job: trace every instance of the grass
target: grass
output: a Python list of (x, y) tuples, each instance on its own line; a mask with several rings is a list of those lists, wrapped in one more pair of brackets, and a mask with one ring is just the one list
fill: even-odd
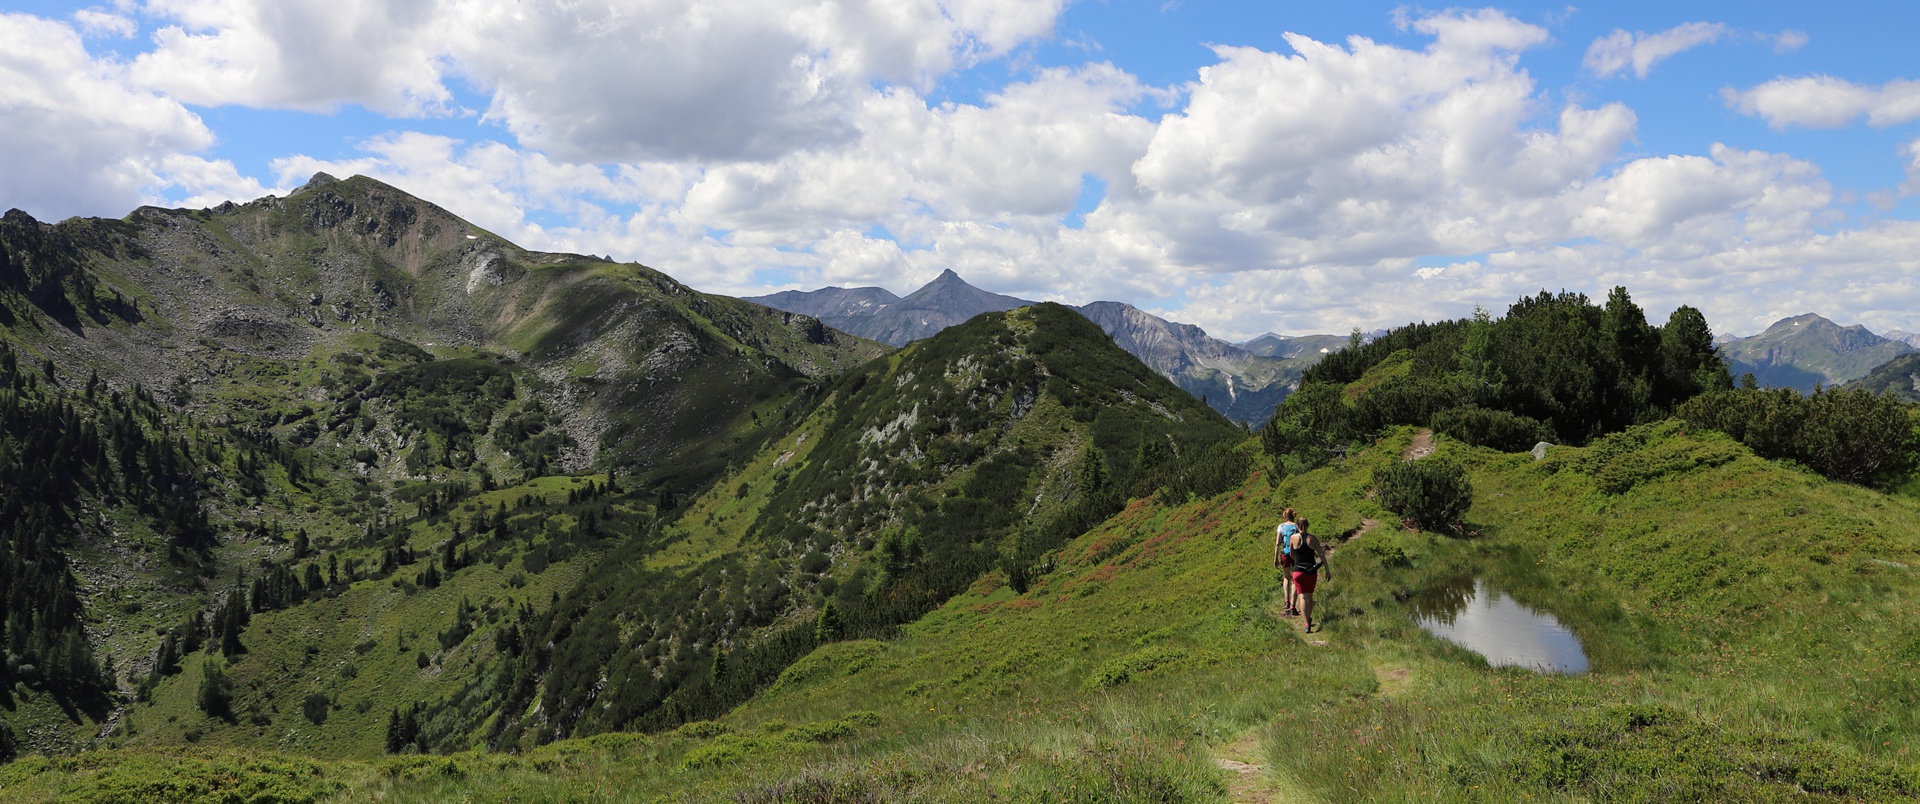
[[(1920, 519), (1911, 500), (1838, 484), (1734, 450), (1723, 437), (1659, 425), (1630, 443), (1554, 451), (1545, 462), (1439, 441), (1439, 453), (1468, 467), (1476, 489), (1475, 538), (1455, 539), (1382, 527), (1341, 544), (1320, 601), (1327, 629), (1309, 638), (1274, 613), (1279, 588), (1268, 563), (1272, 514), (1284, 503), (1307, 512), (1327, 537), (1383, 513), (1366, 496), (1371, 469), (1397, 458), (1410, 433), (1398, 431), (1341, 464), (1273, 484), (1261, 474), (1217, 498), (1170, 506), (1144, 500), (1059, 551), (1055, 570), (1021, 596), (992, 575), (890, 640), (831, 643), (790, 668), (771, 688), (720, 721), (658, 735), (610, 735), (559, 743), (518, 757), (478, 755), (322, 765), (342, 798), (428, 799), (846, 801), (885, 799), (1101, 801), (1222, 800), (1228, 788), (1211, 755), (1227, 743), (1253, 741), (1267, 782), (1296, 797), (1333, 801), (1472, 800), (1900, 800), (1920, 794), (1915, 669), (1920, 660), (1920, 625), (1910, 612), (1920, 579), (1886, 561), (1920, 567)], [(1580, 677), (1499, 669), (1416, 628), (1403, 599), (1435, 580), (1474, 570), (1494, 576), (1520, 601), (1551, 610), (1584, 639), (1594, 671)], [(40, 771), (23, 791), (82, 784), (89, 770)], [(122, 762), (171, 762), (189, 775), (201, 760), (128, 752)], [(1610, 493), (1622, 471), (1640, 479)]]

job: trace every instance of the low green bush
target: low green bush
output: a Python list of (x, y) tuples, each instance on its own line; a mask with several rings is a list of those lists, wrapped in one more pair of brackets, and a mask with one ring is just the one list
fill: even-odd
[(1085, 684), (1090, 689), (1111, 688), (1125, 684), (1137, 677), (1147, 674), (1157, 669), (1187, 659), (1188, 652), (1179, 648), (1160, 646), (1150, 646), (1110, 660), (1099, 666)]
[(1374, 482), (1378, 503), (1424, 530), (1459, 530), (1466, 511), (1472, 504), (1472, 488), (1464, 470), (1458, 465), (1442, 459), (1431, 458), (1418, 461), (1400, 461), (1374, 473)]
[(1543, 423), (1530, 417), (1505, 411), (1469, 406), (1439, 411), (1431, 416), (1430, 426), (1436, 431), (1470, 444), (1510, 452), (1522, 452), (1530, 449), (1537, 443), (1553, 440), (1553, 432)]

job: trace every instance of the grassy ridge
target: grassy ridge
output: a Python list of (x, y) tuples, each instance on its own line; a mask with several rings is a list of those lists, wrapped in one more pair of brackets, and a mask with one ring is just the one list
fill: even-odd
[[(1230, 782), (1212, 763), (1232, 751), (1267, 768), (1251, 783), (1323, 800), (1487, 799), (1897, 800), (1920, 792), (1914, 680), (1920, 636), (1910, 608), (1920, 567), (1920, 529), (1911, 503), (1753, 458), (1719, 435), (1682, 433), (1671, 423), (1537, 461), (1441, 441), (1439, 454), (1469, 466), (1479, 496), (1470, 518), (1483, 535), (1459, 541), (1381, 527), (1340, 545), (1323, 601), (1327, 630), (1308, 639), (1273, 615), (1277, 585), (1267, 562), (1272, 511), (1283, 502), (1311, 512), (1325, 534), (1382, 514), (1365, 496), (1372, 469), (1398, 458), (1405, 430), (1340, 464), (1290, 478), (1276, 490), (1259, 474), (1225, 495), (1175, 506), (1141, 501), (1060, 551), (1057, 568), (1022, 596), (990, 577), (890, 640), (828, 644), (789, 669), (775, 686), (714, 726), (696, 725), (671, 734), (556, 743), (572, 760), (467, 756), (441, 760), (461, 768), (424, 779), (347, 764), (335, 770), (349, 798), (380, 791), (397, 801), (514, 791), (529, 800), (689, 797), (771, 801), (832, 795), (970, 800), (987, 795), (1048, 800), (1219, 800)], [(1595, 672), (1570, 678), (1499, 669), (1414, 627), (1404, 597), (1464, 570), (1491, 574), (1524, 603), (1551, 608), (1586, 641)], [(827, 742), (790, 739), (793, 724), (822, 724), (861, 719)]]

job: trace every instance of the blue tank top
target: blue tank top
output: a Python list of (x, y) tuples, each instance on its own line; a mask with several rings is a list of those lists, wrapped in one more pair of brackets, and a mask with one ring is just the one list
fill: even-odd
[(1292, 555), (1291, 537), (1300, 530), (1295, 523), (1289, 522), (1284, 522), (1277, 527), (1281, 538), (1281, 550), (1284, 555)]

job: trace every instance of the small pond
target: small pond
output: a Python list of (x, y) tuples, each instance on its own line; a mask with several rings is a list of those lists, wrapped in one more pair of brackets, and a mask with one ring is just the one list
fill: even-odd
[(1519, 666), (1546, 673), (1579, 674), (1589, 671), (1589, 664), (1578, 638), (1550, 614), (1524, 606), (1481, 578), (1466, 575), (1427, 589), (1410, 600), (1417, 624), (1430, 633), (1482, 655), (1492, 666)]

